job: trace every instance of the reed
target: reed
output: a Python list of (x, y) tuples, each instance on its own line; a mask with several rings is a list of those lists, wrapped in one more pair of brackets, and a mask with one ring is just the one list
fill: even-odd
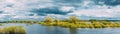
[(116, 27), (120, 27), (120, 22), (116, 23), (114, 22), (110, 22), (106, 20), (96, 20), (92, 19), (88, 20), (80, 20), (76, 17), (75, 16), (71, 16), (70, 19), (64, 20), (59, 20), (58, 18), (54, 19), (56, 20), (52, 19), (49, 15), (49, 19), (48, 17), (45, 18), (47, 19), (39, 24), (43, 25), (52, 26), (57, 26), (71, 28), (105, 28), (109, 27), (113, 28)]
[(0, 34), (26, 34), (26, 32), (24, 28), (20, 26), (12, 26), (10, 27), (0, 28)]

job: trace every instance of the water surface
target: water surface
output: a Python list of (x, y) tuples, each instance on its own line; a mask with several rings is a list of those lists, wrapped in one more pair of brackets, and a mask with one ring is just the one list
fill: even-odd
[(23, 26), (25, 29), (27, 34), (120, 34), (120, 28), (98, 28), (100, 29), (96, 28), (98, 29), (86, 28), (66, 28), (55, 26), (42, 26), (39, 24), (28, 24), (16, 23), (18, 24), (12, 23), (7, 23), (9, 24), (4, 23), (2, 27), (1, 25), (0, 28), (4, 27), (15, 26)]

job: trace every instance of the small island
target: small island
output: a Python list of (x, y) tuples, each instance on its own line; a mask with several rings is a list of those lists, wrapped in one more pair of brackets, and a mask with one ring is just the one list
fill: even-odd
[(52, 19), (52, 17), (48, 16), (47, 16), (44, 22), (43, 20), (40, 24), (46, 26), (57, 26), (69, 28), (109, 28), (107, 27), (114, 28), (118, 27), (116, 28), (120, 27), (120, 22), (115, 22), (107, 20), (97, 20), (93, 19), (87, 20), (81, 20), (75, 16), (70, 16), (70, 18), (65, 20), (59, 20), (58, 18)]

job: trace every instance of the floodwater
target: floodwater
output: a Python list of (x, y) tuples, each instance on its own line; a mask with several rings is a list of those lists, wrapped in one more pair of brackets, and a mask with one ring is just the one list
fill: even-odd
[(57, 26), (42, 26), (39, 24), (29, 24), (17, 23), (18, 24), (12, 23), (5, 23), (1, 26), (0, 27), (0, 28), (4, 27), (13, 26), (23, 26), (25, 29), (27, 34), (120, 34), (120, 28), (100, 28), (94, 29), (96, 28), (92, 29), (94, 28), (65, 28)]

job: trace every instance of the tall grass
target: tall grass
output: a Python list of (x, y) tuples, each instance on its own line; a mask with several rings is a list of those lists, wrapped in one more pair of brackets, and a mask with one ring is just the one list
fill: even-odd
[(26, 32), (24, 28), (20, 26), (12, 26), (10, 27), (0, 28), (0, 34), (26, 34)]
[(47, 16), (46, 20), (40, 23), (41, 25), (54, 26), (66, 27), (73, 28), (105, 28), (109, 27), (113, 28), (116, 27), (120, 27), (120, 22), (116, 23), (114, 22), (110, 22), (106, 20), (96, 20), (92, 19), (88, 20), (81, 20), (74, 16), (71, 16), (70, 19), (66, 20), (59, 20), (57, 17), (55, 20), (53, 19), (49, 16), (49, 19)]

